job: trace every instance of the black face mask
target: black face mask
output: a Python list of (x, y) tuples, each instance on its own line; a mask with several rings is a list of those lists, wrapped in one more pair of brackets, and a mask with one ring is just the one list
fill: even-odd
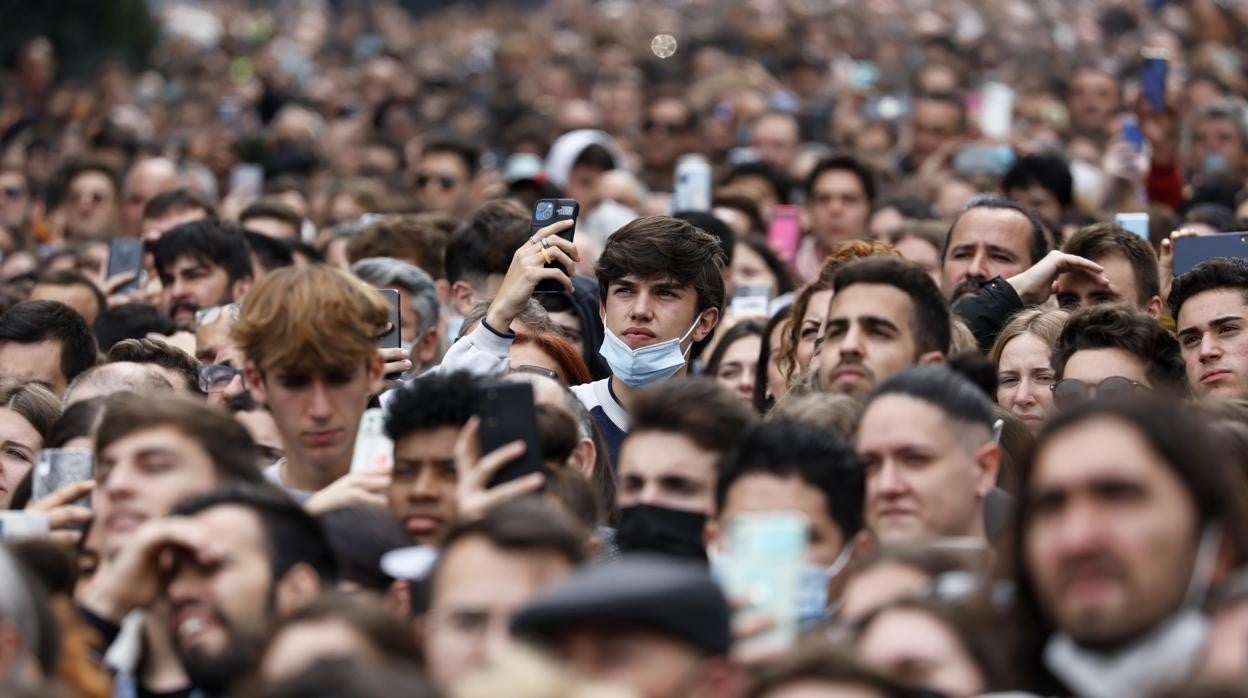
[(703, 533), (706, 520), (706, 514), (678, 510), (652, 505), (637, 505), (621, 509), (616, 536), (616, 542), (622, 552), (652, 552), (705, 561), (706, 555), (703, 543)]

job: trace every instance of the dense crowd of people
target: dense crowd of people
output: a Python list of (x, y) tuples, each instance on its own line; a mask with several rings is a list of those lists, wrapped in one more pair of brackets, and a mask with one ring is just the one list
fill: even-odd
[(1248, 5), (1236, 2), (949, 0), (438, 3), (306, 0), (268, 3), (149, 2), (162, 38), (145, 66), (104, 59), (87, 75), (57, 68), (68, 46), (39, 35), (7, 48), (0, 86), (0, 671), (4, 696), (213, 697), (217, 696), (787, 698), (1017, 695), (1196, 698), (1248, 697), (1248, 258), (1234, 251), (1248, 225)]

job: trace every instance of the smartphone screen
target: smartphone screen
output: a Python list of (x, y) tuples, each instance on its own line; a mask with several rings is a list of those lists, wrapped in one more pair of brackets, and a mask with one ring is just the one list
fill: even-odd
[(144, 243), (141, 239), (133, 238), (115, 238), (109, 241), (109, 255), (105, 277), (110, 279), (117, 275), (125, 273), (132, 273), (136, 275), (132, 281), (117, 289), (114, 293), (125, 293), (136, 290), (139, 286), (144, 256)]
[(378, 338), (377, 344), (379, 348), (399, 348), (401, 344), (401, 316), (400, 309), (401, 297), (398, 291), (394, 289), (378, 289), (385, 298), (390, 306), (390, 314), (389, 318), (390, 328), (385, 334)]
[(1144, 148), (1145, 140), (1143, 133), (1138, 122), (1135, 117), (1128, 115), (1123, 121), (1120, 134), (1121, 138), (1132, 146), (1137, 153), (1142, 152)]
[(1150, 242), (1150, 223), (1149, 214), (1145, 213), (1117, 213), (1114, 220), (1115, 224), (1132, 233), (1146, 242)]
[(1248, 232), (1232, 232), (1203, 236), (1177, 238), (1174, 244), (1174, 272), (1176, 276), (1183, 274), (1202, 262), (1216, 257), (1239, 258), (1248, 257)]
[(731, 309), (733, 316), (737, 318), (759, 317), (768, 318), (768, 306), (770, 298), (771, 286), (738, 286), (734, 291), (731, 303)]
[(1140, 85), (1141, 91), (1151, 110), (1156, 113), (1164, 112), (1166, 108), (1166, 87), (1168, 72), (1168, 59), (1165, 53), (1146, 51), (1140, 79)]
[(490, 487), (517, 479), (530, 473), (544, 472), (532, 385), (528, 383), (498, 383), (480, 387), (477, 398), (477, 412), (480, 422), (480, 454), (484, 456), (507, 444), (521, 440), (527, 445), (524, 454), (501, 469), (490, 482)]
[(370, 408), (363, 412), (355, 441), (350, 472), (389, 470), (393, 468), (393, 441), (386, 435), (384, 411), (379, 408)]
[(807, 553), (809, 523), (801, 515), (788, 511), (737, 515), (728, 522), (726, 555), (723, 562), (721, 583), (729, 597), (746, 603), (736, 611), (742, 617), (761, 616), (772, 620), (771, 629), (749, 641), (759, 649), (782, 650), (795, 641), (799, 633), (799, 599), (802, 567)]
[(994, 140), (1003, 141), (1008, 140), (1012, 133), (1015, 93), (1013, 89), (1007, 85), (993, 82), (983, 85), (981, 96), (982, 101), (979, 117), (981, 129), (985, 136)]
[[(40, 451), (37, 457), (31, 483), (32, 487), (31, 496), (32, 501), (39, 501), (62, 487), (77, 482), (92, 480), (94, 470), (94, 457), (92, 451), (84, 449), (71, 449), (51, 448)], [(72, 503), (77, 506), (90, 507), (90, 495), (87, 494)]]
[[(554, 223), (566, 220), (574, 221), (573, 226), (560, 234), (560, 237), (573, 242), (576, 224), (579, 214), (579, 203), (573, 199), (542, 199), (535, 202), (531, 225), (531, 236), (536, 234), (539, 230)], [(543, 279), (535, 288), (535, 293), (557, 293), (566, 290), (564, 286), (556, 281)], [(571, 277), (571, 270), (565, 269), (558, 262), (544, 265), (548, 268), (560, 268)]]
[(801, 235), (800, 212), (799, 207), (790, 205), (775, 205), (772, 210), (771, 222), (767, 234), (769, 246), (787, 263), (792, 263), (796, 256)]

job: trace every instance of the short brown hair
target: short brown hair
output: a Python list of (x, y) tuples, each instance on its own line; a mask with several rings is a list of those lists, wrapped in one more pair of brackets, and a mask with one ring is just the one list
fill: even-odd
[(176, 395), (119, 393), (109, 398), (96, 433), (95, 453), (99, 454), (115, 442), (135, 432), (162, 427), (170, 427), (197, 443), (211, 457), (219, 484), (234, 483), (264, 484), (264, 479), (257, 466), (254, 441), (244, 427), (224, 412), (210, 407), (198, 400)]
[(449, 236), (426, 218), (413, 215), (386, 215), (372, 223), (348, 239), (346, 250), (347, 257), (352, 264), (362, 259), (373, 257), (390, 257), (404, 261), (420, 268), (435, 279), (446, 279), (445, 261), (446, 249)]
[(145, 338), (120, 340), (108, 350), (107, 362), (111, 363), (125, 361), (143, 364), (150, 364), (174, 371), (182, 378), (191, 393), (203, 394), (199, 387), (198, 370), (202, 365), (200, 361), (183, 351), (160, 340)]
[(60, 415), (60, 402), (55, 395), (41, 384), (23, 382), (9, 376), (0, 376), (0, 406), (12, 410), (24, 418), (45, 440)]
[(747, 428), (756, 421), (756, 416), (751, 406), (714, 380), (705, 376), (667, 382), (640, 392), (632, 405), (630, 434), (652, 431), (676, 433), (687, 437), (702, 449), (720, 453), (730, 450), (741, 437)]
[(409, 629), (388, 610), (382, 601), (366, 595), (349, 595), (329, 593), (320, 597), (311, 604), (280, 620), (270, 635), (263, 654), (267, 654), (269, 650), (285, 631), (298, 625), (334, 622), (340, 622), (352, 628), (371, 645), (374, 650), (385, 659), (393, 661), (413, 661), (419, 654), (419, 650)]
[(1094, 261), (1115, 254), (1125, 257), (1131, 267), (1136, 287), (1138, 304), (1145, 305), (1152, 297), (1160, 295), (1160, 280), (1157, 256), (1152, 245), (1114, 223), (1100, 223), (1079, 229), (1063, 244), (1062, 251)]
[(376, 338), (379, 330), (388, 322), (390, 307), (379, 292), (344, 271), (324, 265), (312, 265), (301, 267), (288, 267), (272, 271), (253, 287), (243, 303), (239, 319), (232, 328), (232, 336), (250, 361), (263, 371), (279, 368), (300, 371), (313, 371), (364, 364), (376, 356)]
[(636, 219), (622, 227), (609, 238), (595, 268), (599, 283), (600, 296), (605, 304), (610, 284), (633, 274), (641, 278), (670, 277), (679, 283), (693, 286), (697, 295), (697, 311), (713, 308), (723, 311), (725, 294), (722, 272), (725, 258), (719, 239), (686, 221), (666, 216), (655, 216)]
[(1059, 380), (1063, 377), (1068, 360), (1079, 350), (1119, 349), (1136, 356), (1144, 365), (1146, 374), (1154, 390), (1175, 395), (1185, 394), (1187, 388), (1186, 371), (1177, 339), (1154, 319), (1134, 309), (1118, 305), (1096, 305), (1072, 314), (1052, 348), (1050, 362)]

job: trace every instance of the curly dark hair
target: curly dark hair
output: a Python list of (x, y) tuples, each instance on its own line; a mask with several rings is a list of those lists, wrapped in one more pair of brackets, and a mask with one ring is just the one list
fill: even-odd
[(1051, 363), (1059, 379), (1063, 376), (1066, 365), (1073, 354), (1080, 350), (1107, 349), (1119, 349), (1129, 352), (1144, 361), (1147, 376), (1154, 388), (1182, 395), (1186, 389), (1186, 374), (1178, 340), (1151, 317), (1124, 306), (1100, 305), (1084, 309), (1072, 315), (1055, 343), (1051, 356)]
[(477, 379), (465, 372), (454, 372), (445, 375), (435, 374), (420, 377), (398, 390), (389, 406), (386, 421), (386, 431), (389, 437), (396, 441), (414, 432), (447, 426), (462, 427), (476, 412)]

